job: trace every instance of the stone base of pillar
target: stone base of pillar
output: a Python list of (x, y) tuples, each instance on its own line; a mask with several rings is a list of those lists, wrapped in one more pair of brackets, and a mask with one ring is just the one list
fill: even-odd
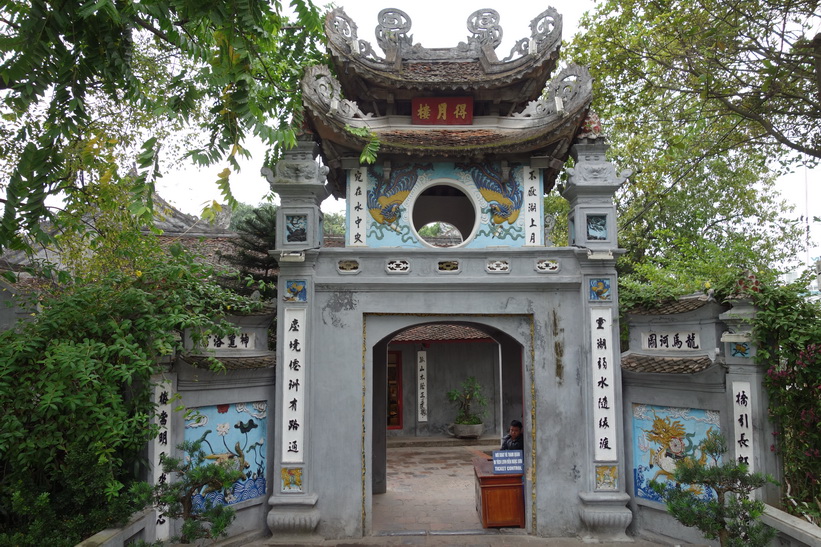
[(579, 495), (583, 503), (581, 514), (582, 519), (586, 527), (586, 532), (583, 536), (583, 540), (587, 542), (609, 541), (622, 542), (632, 542), (633, 540), (626, 534), (626, 530), (632, 520), (632, 512), (625, 506), (631, 497), (627, 494), (622, 492), (580, 492)]
[(278, 496), (272, 496), (268, 502), (271, 507), (266, 519), (268, 527), (271, 532), (272, 536), (267, 543), (271, 545), (294, 544), (321, 542), (323, 538), (319, 537), (315, 532), (320, 520), (320, 511), (315, 507), (318, 497), (315, 493), (310, 495)]

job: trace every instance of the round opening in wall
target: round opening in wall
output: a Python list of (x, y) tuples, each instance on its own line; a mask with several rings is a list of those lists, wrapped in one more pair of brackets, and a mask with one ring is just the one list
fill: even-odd
[(412, 218), (413, 226), (422, 241), (431, 246), (438, 247), (454, 247), (462, 244), (470, 238), (475, 227), (476, 219), (476, 211), (473, 203), (467, 195), (456, 187), (446, 184), (437, 184), (427, 188), (415, 199), (412, 210)]

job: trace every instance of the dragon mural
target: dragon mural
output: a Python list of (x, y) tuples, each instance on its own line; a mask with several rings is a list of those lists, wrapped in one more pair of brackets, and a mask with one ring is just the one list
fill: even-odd
[(702, 464), (706, 463), (706, 455), (702, 452), (700, 457), (696, 458), (696, 446), (693, 440), (695, 433), (687, 433), (682, 423), (669, 417), (662, 418), (655, 415), (652, 430), (645, 430), (647, 440), (657, 444), (657, 448), (651, 451), (649, 465), (651, 469), (659, 467), (651, 480), (658, 480), (659, 476), (670, 480), (674, 480), (675, 467), (678, 462), (687, 458), (695, 460)]
[[(706, 463), (708, 459), (701, 446), (702, 442), (710, 432), (719, 427), (719, 413), (697, 409), (684, 409), (646, 405), (634, 405), (633, 425), (634, 429), (634, 470), (635, 492), (637, 496), (654, 501), (662, 501), (660, 497), (649, 484), (654, 481), (675, 483), (675, 470), (678, 463), (688, 459), (702, 464)], [(702, 499), (709, 499), (715, 495), (711, 489), (697, 485), (679, 485)]]
[(433, 164), (429, 163), (423, 164), (414, 163), (397, 166), (392, 169), (387, 181), (370, 167), (369, 173), (377, 182), (373, 189), (367, 191), (367, 204), (370, 214), (378, 224), (387, 226), (398, 232), (397, 224), (401, 217), (402, 205), (407, 198), (417, 181), (419, 171), (429, 171), (433, 169)]
[(487, 203), (492, 223), (499, 225), (505, 223), (512, 224), (517, 220), (520, 213), (523, 201), (523, 192), (521, 186), (513, 177), (506, 183), (502, 183), (502, 176), (500, 171), (494, 166), (487, 164), (475, 163), (471, 164), (459, 164), (455, 166), (470, 174), (477, 188)]

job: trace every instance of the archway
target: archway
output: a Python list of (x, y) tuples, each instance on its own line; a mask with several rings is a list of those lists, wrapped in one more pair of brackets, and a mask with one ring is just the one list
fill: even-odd
[[(442, 450), (442, 444), (450, 444), (447, 427), (453, 420), (456, 411), (446, 398), (446, 392), (459, 386), (466, 377), (473, 376), (482, 384), (489, 403), (484, 419), (485, 431), (475, 447), (486, 451), (495, 447), (511, 419), (523, 420), (525, 411), (524, 388), (523, 345), (501, 329), (475, 321), (450, 321), (418, 322), (384, 336), (373, 348), (373, 363), (372, 494), (382, 494), (388, 491), (388, 441), (423, 441), (412, 451), (416, 462), (430, 454), (435, 463), (437, 450)], [(465, 468), (455, 470), (450, 462), (444, 464), (450, 477), (458, 470), (462, 487), (466, 476), (472, 478), (471, 453), (480, 451), (466, 447), (466, 451), (457, 454)], [(463, 494), (472, 508), (473, 487), (471, 479)], [(440, 502), (433, 493), (428, 505)], [(436, 472), (441, 466), (434, 465), (425, 473)]]

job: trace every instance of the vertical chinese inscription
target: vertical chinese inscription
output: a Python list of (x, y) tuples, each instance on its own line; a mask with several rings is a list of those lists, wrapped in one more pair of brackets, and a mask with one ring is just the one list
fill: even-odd
[(616, 424), (615, 377), (613, 363), (614, 349), (613, 345), (612, 310), (608, 308), (591, 308), (591, 330), (592, 380), (594, 432), (594, 452), (596, 461), (616, 461), (618, 456)]
[(525, 245), (544, 245), (543, 238), (544, 233), (541, 214), (542, 208), (542, 198), (540, 190), (541, 174), (541, 170), (531, 166), (525, 166), (522, 172), (524, 180), (524, 191), (525, 197), (524, 201), (525, 221)]
[(416, 367), (417, 373), (417, 422), (428, 422), (428, 388), (428, 367), (426, 351), (418, 351)]
[[(170, 433), (171, 409), (171, 381), (162, 379), (154, 384), (154, 401), (157, 405), (155, 419), (159, 431), (158, 435), (154, 440), (154, 448), (152, 462), (152, 468), (153, 484), (158, 485), (167, 482), (170, 478), (163, 472), (162, 465), (164, 458), (171, 453), (169, 448), (172, 442)], [(158, 513), (163, 509), (158, 507), (156, 519), (156, 538), (165, 540), (170, 534), (170, 521)]]
[(733, 414), (734, 426), (735, 452), (738, 462), (747, 464), (749, 472), (754, 472), (753, 427), (752, 419), (753, 413), (753, 403), (751, 395), (751, 386), (749, 382), (737, 382), (733, 381), (732, 386), (734, 416)]
[(305, 347), (306, 317), (306, 309), (286, 308), (284, 313), (285, 323), (284, 335), (285, 339), (283, 355), (283, 397), (281, 430), (282, 434), (282, 463), (302, 463), (304, 459), (304, 435), (305, 395), (306, 391), (305, 380), (305, 374), (307, 363)]
[(366, 246), (367, 218), (367, 195), (366, 191), (367, 187), (367, 169), (364, 167), (348, 170), (348, 192), (347, 201), (349, 209), (347, 217), (348, 219), (347, 246)]

